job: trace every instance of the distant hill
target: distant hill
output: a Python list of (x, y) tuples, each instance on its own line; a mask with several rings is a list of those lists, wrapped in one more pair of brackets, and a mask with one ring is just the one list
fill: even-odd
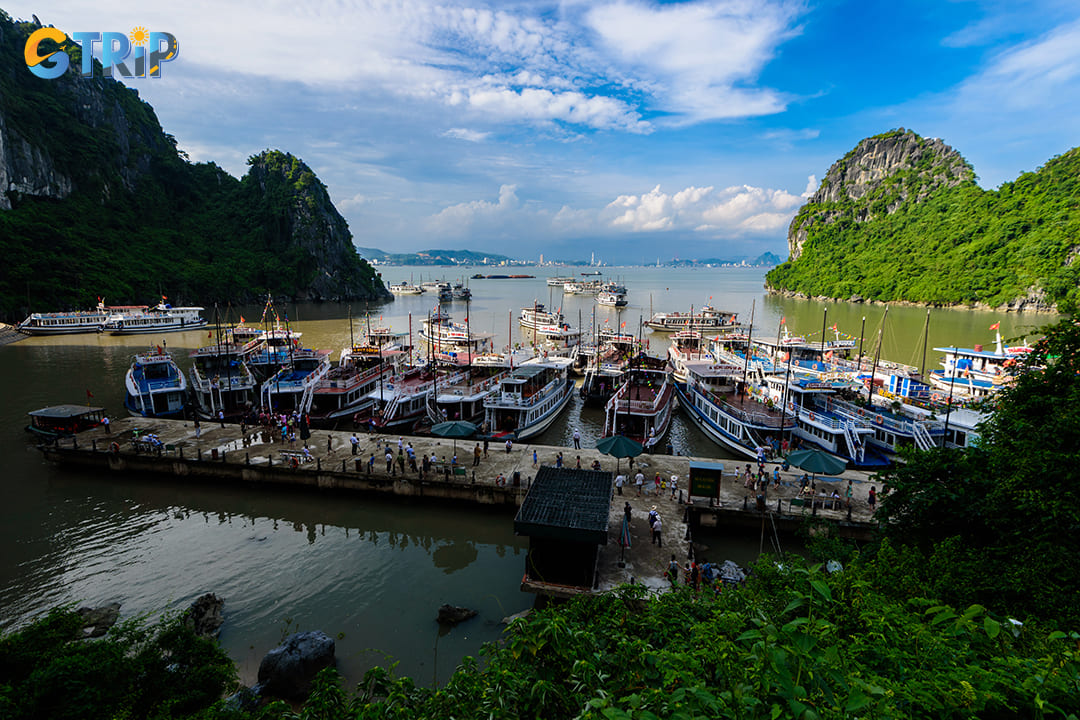
[(387, 253), (379, 248), (357, 248), (361, 255), (367, 259), (383, 264), (408, 265), (474, 265), (525, 264), (525, 262), (505, 256), (487, 253), (482, 253), (466, 250), (450, 250), (434, 249), (422, 251), (415, 253)]
[(669, 266), (737, 266), (760, 267), (770, 267), (775, 266), (783, 262), (782, 258), (770, 252), (766, 252), (752, 260), (745, 257), (728, 258), (680, 259), (672, 260), (665, 264)]
[(769, 271), (766, 284), (771, 290), (805, 296), (1036, 310), (1075, 308), (1080, 292), (1080, 149), (1073, 149), (991, 192), (978, 187), (973, 169), (960, 154), (937, 139), (925, 139), (903, 128), (865, 139), (830, 168), (819, 189), (792, 221), (788, 237), (791, 260)]
[(92, 78), (78, 76), (79, 47), (70, 45), (71, 69), (55, 81), (38, 78), (28, 71), (23, 54), (25, 39), (40, 25), (14, 21), (0, 9), (0, 257), (0, 316), (20, 320), (30, 308), (38, 311), (92, 306), (100, 295), (112, 304), (152, 302), (164, 293), (175, 303), (245, 302), (270, 294), (299, 299), (391, 298), (373, 268), (356, 253), (347, 224), (333, 206), (324, 185), (301, 160), (283, 152), (267, 151), (249, 158), (249, 172), (239, 181), (213, 163), (190, 163), (160, 125), (152, 107), (138, 98), (138, 92), (103, 76), (98, 63)]

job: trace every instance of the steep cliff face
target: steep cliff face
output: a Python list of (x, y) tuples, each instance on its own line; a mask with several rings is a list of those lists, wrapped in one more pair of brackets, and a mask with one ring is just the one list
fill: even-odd
[(816, 223), (829, 224), (848, 213), (855, 222), (863, 222), (896, 212), (906, 202), (921, 203), (939, 189), (975, 182), (974, 170), (961, 155), (937, 138), (926, 139), (902, 128), (895, 131), (864, 139), (851, 151), (831, 166), (819, 188), (793, 220), (789, 228), (788, 241), (791, 260), (796, 260), (802, 253), (811, 225)]
[(68, 47), (72, 68), (58, 79), (37, 78), (27, 69), (23, 55), (25, 40), (41, 24), (15, 21), (0, 9), (0, 258), (0, 315), (19, 320), (28, 310), (88, 306), (100, 295), (118, 303), (149, 302), (163, 292), (177, 300), (201, 304), (251, 301), (268, 293), (299, 299), (352, 299), (385, 300), (392, 298), (371, 266), (357, 255), (348, 227), (311, 169), (293, 156), (268, 152), (253, 160), (250, 174), (240, 181), (213, 164), (189, 163), (172, 136), (164, 132), (152, 107), (140, 99), (136, 90), (101, 76), (100, 64), (91, 79), (78, 76), (79, 47)]
[(325, 186), (304, 162), (288, 153), (267, 150), (249, 159), (249, 170), (242, 182), (246, 187), (257, 188), (258, 195), (266, 200), (266, 210), (273, 219), (273, 243), (299, 251), (307, 283), (302, 295), (304, 299), (320, 300), (348, 297), (391, 297), (381, 282), (374, 282), (370, 268), (357, 254), (347, 223), (333, 205)]
[(768, 272), (765, 286), (772, 291), (807, 297), (1038, 311), (1072, 309), (1080, 302), (1080, 147), (1068, 151), (993, 191), (983, 191), (974, 181), (974, 171), (960, 155), (938, 140), (926, 140), (902, 129), (864, 140), (830, 169), (821, 187), (792, 221), (789, 234), (791, 259)]

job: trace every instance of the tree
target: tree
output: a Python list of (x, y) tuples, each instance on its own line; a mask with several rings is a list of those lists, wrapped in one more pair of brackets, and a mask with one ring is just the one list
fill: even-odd
[(926, 583), (952, 602), (980, 602), (1014, 612), (1071, 620), (1080, 619), (1080, 609), (1069, 599), (1080, 596), (1080, 449), (1080, 323), (1071, 316), (1042, 330), (1044, 335), (1027, 358), (1022, 360), (1011, 385), (995, 395), (990, 419), (981, 426), (982, 440), (977, 448), (933, 450), (913, 453), (906, 463), (883, 475), (894, 491), (884, 499), (879, 512), (887, 538), (922, 555)]

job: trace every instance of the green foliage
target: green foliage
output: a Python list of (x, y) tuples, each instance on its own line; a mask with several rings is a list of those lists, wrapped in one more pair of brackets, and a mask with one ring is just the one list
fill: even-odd
[(1067, 310), (1080, 298), (1080, 263), (1075, 260), (1080, 232), (1080, 147), (1052, 159), (1035, 172), (1026, 173), (995, 191), (983, 191), (972, 182), (936, 189), (922, 201), (915, 202), (946, 169), (931, 165), (931, 154), (923, 154), (920, 164), (896, 172), (861, 200), (803, 206), (791, 226), (806, 228), (808, 236), (799, 259), (776, 267), (766, 276), (769, 287), (843, 299), (858, 294), (870, 300), (1001, 306), (1026, 295), (1031, 288), (1044, 290), (1047, 300)]
[(1072, 318), (1041, 330), (1044, 336), (1010, 386), (996, 395), (991, 418), (983, 425), (980, 447), (962, 450), (942, 449), (912, 453), (905, 462), (884, 475), (893, 490), (878, 510), (887, 536), (900, 551), (879, 562), (879, 571), (888, 581), (913, 593), (919, 584), (930, 588), (933, 595), (957, 604), (979, 602), (1024, 617), (1036, 617), (1074, 624), (1080, 621), (1080, 563), (1080, 465), (1077, 461), (1080, 444), (1080, 325)]
[(959, 609), (928, 600), (897, 601), (875, 588), (859, 565), (831, 576), (796, 559), (779, 567), (765, 560), (757, 565), (751, 581), (743, 588), (697, 595), (685, 589), (647, 600), (644, 587), (627, 586), (602, 596), (582, 597), (513, 622), (502, 643), (486, 647), (486, 668), (468, 658), (443, 689), (421, 690), (379, 668), (369, 673), (353, 696), (343, 691), (331, 673), (321, 678), (312, 700), (296, 714), (279, 707), (263, 716), (319, 720), (334, 718), (557, 718), (651, 720), (658, 718), (820, 718), (1067, 717), (1080, 698), (1080, 662), (1075, 635), (1003, 632), (1003, 622), (978, 604)]
[(186, 717), (208, 710), (237, 680), (232, 660), (210, 639), (196, 637), (178, 617), (166, 618), (151, 626), (135, 619), (114, 627), (103, 639), (78, 640), (81, 623), (76, 612), (58, 608), (45, 617), (22, 630), (0, 638), (0, 716), (11, 720), (44, 718), (92, 720), (122, 717), (131, 719)]
[[(347, 226), (334, 209), (323, 185), (297, 157), (274, 150), (252, 157), (250, 174), (240, 182), (212, 163), (191, 164), (177, 151), (175, 138), (163, 132), (151, 107), (121, 83), (99, 77), (81, 78), (74, 69), (57, 80), (42, 80), (26, 70), (21, 50), (32, 26), (0, 19), (0, 93), (7, 136), (17, 157), (24, 140), (42, 160), (28, 175), (49, 168), (71, 181), (73, 191), (64, 201), (25, 195), (4, 188), (13, 209), (0, 212), (0, 250), (6, 261), (0, 269), (0, 316), (20, 321), (28, 311), (92, 307), (98, 295), (115, 304), (153, 302), (162, 293), (182, 303), (241, 302), (270, 294), (306, 296), (318, 277), (322, 297), (379, 297), (386, 294), (373, 269), (353, 249)], [(332, 282), (321, 276), (317, 265), (327, 264), (335, 276)], [(341, 244), (327, 242), (332, 234)]]

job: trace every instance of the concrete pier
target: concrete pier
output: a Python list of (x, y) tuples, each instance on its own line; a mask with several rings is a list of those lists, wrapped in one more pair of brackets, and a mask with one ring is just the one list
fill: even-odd
[[(595, 460), (614, 477), (617, 466), (629, 478), (620, 495), (613, 488), (607, 545), (601, 549), (598, 591), (634, 580), (660, 590), (668, 585), (663, 574), (673, 553), (681, 565), (689, 558), (693, 534), (706, 527), (747, 528), (757, 533), (766, 521), (770, 533), (795, 530), (808, 514), (836, 524), (840, 535), (865, 539), (875, 527), (866, 499), (871, 482), (867, 472), (849, 471), (839, 478), (818, 478), (818, 488), (837, 489), (841, 497), (850, 478), (854, 493), (850, 510), (792, 506), (791, 499), (799, 497), (799, 470), (783, 473), (779, 489), (770, 484), (763, 513), (758, 507), (755, 495), (735, 474), (746, 462), (726, 460), (719, 498), (686, 498), (690, 457), (644, 454), (631, 463), (600, 454), (595, 448), (575, 449), (522, 443), (507, 449), (504, 442), (490, 442), (485, 457), (482, 441), (416, 436), (358, 434), (358, 454), (352, 454), (351, 432), (318, 430), (307, 441), (309, 461), (303, 452), (304, 442), (284, 443), (274, 431), (229, 424), (202, 422), (198, 438), (191, 421), (136, 418), (122, 418), (112, 421), (110, 434), (100, 427), (41, 447), (46, 458), (60, 464), (123, 473), (166, 475), (197, 482), (299, 487), (397, 497), (418, 501), (455, 502), (506, 509), (511, 514), (520, 506), (540, 465), (555, 465), (558, 453), (562, 453), (564, 467), (589, 469)], [(423, 479), (407, 465), (403, 474), (396, 462), (399, 444), (413, 447), (418, 458), (435, 455), (439, 462)], [(662, 546), (653, 545), (646, 515), (654, 505), (663, 519)], [(626, 501), (632, 506), (631, 546), (624, 550), (618, 545)], [(679, 486), (673, 498), (669, 488), (656, 491), (655, 478), (658, 473), (665, 484), (676, 474)], [(384, 455), (388, 446), (396, 459), (393, 472), (388, 474)], [(640, 470), (647, 481), (639, 494), (634, 482), (634, 474)], [(475, 448), (482, 450), (478, 464), (473, 465)], [(148, 442), (146, 436), (155, 435), (160, 444)]]

